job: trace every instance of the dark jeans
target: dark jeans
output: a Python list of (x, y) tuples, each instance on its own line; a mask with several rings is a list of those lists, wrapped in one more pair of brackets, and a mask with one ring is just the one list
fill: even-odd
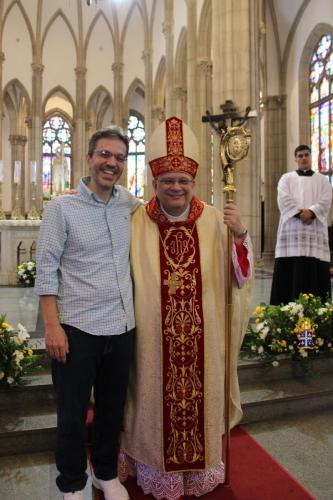
[(52, 373), (53, 381), (57, 394), (57, 412), (58, 418), (55, 455), (57, 467), (60, 473), (56, 480), (59, 489), (63, 492), (77, 491), (84, 489), (87, 479), (86, 469), (87, 465), (87, 459), (85, 443), (86, 425), (86, 418), (92, 387), (94, 387), (94, 396), (95, 400), (93, 428), (93, 446), (91, 459), (96, 477), (105, 480), (114, 479), (117, 475), (117, 459), (119, 439), (122, 423), (128, 380), (129, 366), (132, 354), (134, 330), (119, 335), (105, 336), (97, 336), (86, 333), (76, 328), (66, 325), (62, 325), (68, 337), (69, 345), (69, 353), (65, 364), (52, 360)]

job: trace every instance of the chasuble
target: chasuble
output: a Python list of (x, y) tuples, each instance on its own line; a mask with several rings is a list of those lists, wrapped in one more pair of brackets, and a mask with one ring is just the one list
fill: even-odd
[[(191, 211), (186, 221), (174, 223), (159, 221), (155, 213), (155, 220), (147, 212), (153, 212), (154, 207), (140, 207), (132, 217), (131, 263), (134, 282), (136, 325), (135, 357), (131, 373), (122, 444), (123, 451), (134, 460), (164, 472), (204, 471), (221, 464), (221, 440), (224, 430), (224, 365), (226, 262), (227, 233), (222, 213), (194, 198)], [(231, 351), (231, 426), (237, 425), (242, 415), (237, 374), (238, 355), (247, 323), (252, 281), (252, 253), (250, 241), (248, 237), (245, 241), (250, 262), (249, 277), (244, 278), (245, 284), (241, 290), (234, 278)], [(236, 249), (233, 253), (234, 267), (238, 274)]]

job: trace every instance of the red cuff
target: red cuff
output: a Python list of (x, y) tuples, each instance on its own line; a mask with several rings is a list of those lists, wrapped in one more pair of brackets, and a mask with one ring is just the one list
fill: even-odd
[(248, 252), (247, 248), (241, 243), (240, 244), (236, 243), (235, 243), (238, 261), (239, 265), (240, 265), (241, 271), (244, 277), (248, 276), (249, 269)]

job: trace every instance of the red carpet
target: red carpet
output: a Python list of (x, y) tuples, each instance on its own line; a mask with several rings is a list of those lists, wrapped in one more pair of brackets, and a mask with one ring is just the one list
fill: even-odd
[[(244, 430), (240, 427), (236, 427), (231, 433), (230, 458), (231, 462), (230, 471), (230, 485), (227, 487), (219, 486), (212, 492), (200, 498), (204, 498), (208, 500), (312, 500), (316, 499), (309, 493), (270, 455)], [(142, 491), (136, 484), (135, 479), (126, 480), (125, 486), (127, 487), (131, 500), (150, 500), (154, 497), (150, 495), (144, 495)], [(95, 500), (103, 500), (103, 497), (95, 489)], [(198, 498), (188, 496), (183, 498), (187, 500)]]

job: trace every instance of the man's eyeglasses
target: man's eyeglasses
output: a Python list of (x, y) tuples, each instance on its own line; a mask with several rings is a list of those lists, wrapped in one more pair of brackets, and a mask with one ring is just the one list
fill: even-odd
[(193, 182), (191, 179), (183, 178), (177, 179), (169, 178), (165, 178), (163, 179), (156, 179), (163, 185), (168, 186), (172, 186), (177, 183), (181, 186), (187, 186)]
[(120, 163), (124, 163), (127, 159), (128, 158), (124, 155), (120, 154), (114, 154), (107, 150), (95, 150), (94, 153), (98, 156), (104, 159), (108, 159), (114, 157), (117, 162)]

